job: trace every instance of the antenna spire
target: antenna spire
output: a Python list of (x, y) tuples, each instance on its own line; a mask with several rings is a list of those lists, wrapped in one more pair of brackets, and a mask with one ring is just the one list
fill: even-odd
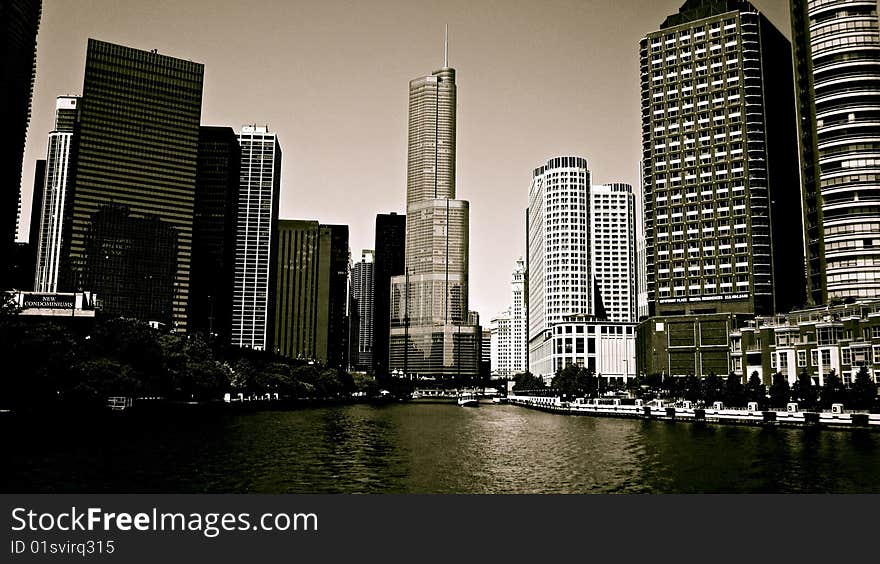
[(444, 68), (448, 68), (448, 24), (446, 24), (445, 27), (445, 32), (444, 53)]

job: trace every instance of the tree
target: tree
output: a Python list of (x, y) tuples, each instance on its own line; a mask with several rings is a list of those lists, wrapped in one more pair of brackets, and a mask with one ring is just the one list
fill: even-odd
[(821, 392), (821, 407), (828, 410), (834, 403), (845, 403), (846, 397), (846, 391), (840, 378), (833, 368), (825, 378), (825, 382)]
[(877, 401), (877, 385), (872, 381), (867, 367), (863, 365), (860, 368), (850, 391), (851, 402), (854, 409), (872, 409)]
[(767, 402), (766, 393), (767, 395), (766, 387), (761, 380), (757, 371), (753, 371), (745, 388), (745, 396), (747, 402), (757, 402), (762, 409), (766, 406)]
[(785, 408), (791, 397), (791, 390), (786, 376), (780, 373), (777, 373), (772, 376), (772, 382), (769, 390), (770, 400), (770, 406), (776, 408)]
[(726, 380), (724, 387), (724, 402), (726, 406), (737, 407), (741, 407), (745, 405), (746, 401), (746, 394), (745, 389), (742, 384), (742, 378), (739, 376), (731, 372)]
[(791, 393), (792, 397), (796, 398), (800, 408), (808, 410), (815, 409), (818, 403), (817, 399), (818, 393), (806, 368), (803, 368), (797, 380), (792, 388)]
[(541, 390), (545, 387), (543, 379), (535, 376), (528, 371), (526, 372), (515, 375), (513, 379), (514, 381), (513, 391)]
[(569, 365), (555, 376), (550, 386), (564, 396), (571, 397), (581, 397), (594, 394), (593, 393), (596, 388), (596, 379), (589, 370), (573, 365)]

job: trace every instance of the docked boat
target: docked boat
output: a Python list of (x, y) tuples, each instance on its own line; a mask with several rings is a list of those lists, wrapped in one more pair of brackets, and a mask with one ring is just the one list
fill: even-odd
[(492, 402), (496, 404), (506, 404), (509, 400), (505, 397), (499, 396), (492, 398)]
[(479, 406), (479, 400), (477, 395), (470, 393), (463, 393), (458, 397), (457, 402), (459, 406), (466, 407), (475, 407)]

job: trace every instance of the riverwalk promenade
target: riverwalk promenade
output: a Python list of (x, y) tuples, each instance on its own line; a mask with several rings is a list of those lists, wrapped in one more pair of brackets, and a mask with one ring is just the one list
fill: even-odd
[(751, 403), (745, 408), (726, 407), (720, 402), (714, 403), (712, 407), (699, 407), (687, 401), (677, 402), (631, 400), (615, 398), (598, 398), (594, 399), (578, 398), (573, 401), (564, 401), (559, 397), (520, 395), (510, 394), (507, 399), (510, 404), (565, 415), (631, 418), (747, 425), (842, 428), (880, 430), (880, 415), (862, 411), (849, 411), (844, 409), (842, 404), (834, 404), (831, 411), (801, 411), (796, 403), (788, 403), (786, 410), (760, 410), (757, 403)]

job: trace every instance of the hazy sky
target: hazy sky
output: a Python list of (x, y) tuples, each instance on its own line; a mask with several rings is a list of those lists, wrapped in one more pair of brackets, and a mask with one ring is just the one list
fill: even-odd
[[(235, 0), (45, 0), (38, 44), (37, 74), (23, 181), (23, 224), (29, 216), (34, 160), (45, 157), (47, 133), (52, 129), (55, 96), (81, 92), (87, 37), (95, 38), (205, 63), (203, 125), (267, 124), (278, 133), (283, 152), (281, 217), (350, 225), (352, 258), (358, 260), (362, 248), (373, 248), (376, 213), (405, 212), (406, 128), (409, 80), (436, 70), (443, 65), (443, 28), (449, 23), (449, 64), (458, 71), (457, 197), (471, 201), (470, 304), (485, 321), (509, 305), (509, 281), (515, 259), (524, 253), (524, 214), (532, 169), (559, 153), (588, 157), (594, 183), (637, 182), (640, 141), (638, 42), (678, 8), (684, 0)], [(788, 0), (754, 0), (755, 5), (789, 36)]]

